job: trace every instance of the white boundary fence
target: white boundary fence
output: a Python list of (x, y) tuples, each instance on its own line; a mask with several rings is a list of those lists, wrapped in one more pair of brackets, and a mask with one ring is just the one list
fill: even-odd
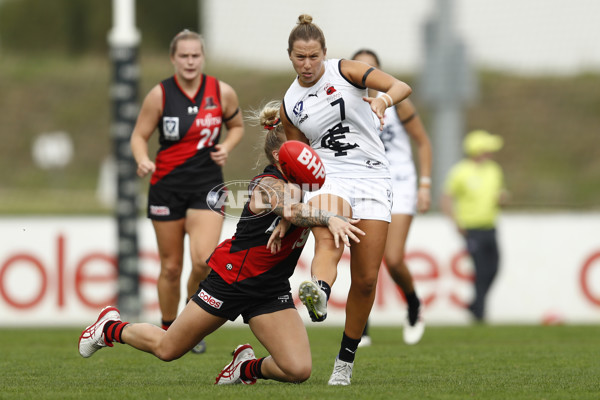
[[(116, 300), (116, 227), (112, 218), (105, 217), (25, 217), (23, 218), (0, 218), (0, 326), (82, 326), (95, 319), (100, 308)], [(519, 324), (562, 323), (576, 324), (600, 323), (600, 213), (562, 214), (508, 214), (501, 217), (499, 225), (499, 239), (502, 251), (501, 269), (489, 297), (488, 320), (494, 324), (515, 323)], [(445, 217), (438, 215), (416, 217), (409, 236), (407, 255), (409, 266), (415, 277), (418, 293), (425, 300), (424, 317), (429, 324), (466, 324), (471, 320), (462, 305), (470, 300), (473, 292), (469, 278), (472, 268), (469, 258), (465, 256), (463, 242)], [(148, 219), (139, 219), (141, 292), (144, 309), (141, 320), (158, 323), (159, 317), (155, 284), (159, 266), (154, 233)], [(386, 272), (382, 267), (375, 304), (371, 317), (372, 325), (399, 325), (405, 315), (405, 303)], [(339, 267), (338, 280), (333, 288), (328, 317), (324, 324), (343, 325), (345, 297), (349, 286), (348, 258), (346, 253)], [(311, 235), (292, 281), (292, 291), (296, 290), (299, 283), (308, 278), (314, 243)], [(227, 219), (222, 237), (231, 236), (235, 229), (235, 221)], [(303, 306), (299, 303), (298, 308), (304, 320), (309, 321)], [(184, 274), (190, 268), (187, 259)]]

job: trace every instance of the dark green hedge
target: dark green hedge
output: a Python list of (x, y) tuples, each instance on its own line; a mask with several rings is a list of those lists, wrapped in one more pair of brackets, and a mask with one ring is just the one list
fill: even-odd
[[(112, 24), (112, 0), (0, 0), (0, 41), (2, 51), (16, 53), (33, 52), (75, 55), (98, 52), (107, 52), (107, 36)], [(166, 50), (171, 39), (176, 33), (184, 28), (199, 30), (199, 0), (136, 0), (136, 24), (142, 35), (142, 49), (153, 50)]]

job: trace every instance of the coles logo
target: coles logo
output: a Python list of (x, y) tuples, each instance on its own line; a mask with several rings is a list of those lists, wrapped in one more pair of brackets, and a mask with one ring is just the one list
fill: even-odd
[(170, 209), (166, 206), (160, 206), (150, 205), (150, 213), (151, 215), (162, 216), (169, 216), (170, 214)]
[(220, 309), (223, 304), (223, 301), (219, 300), (207, 293), (206, 293), (203, 288), (198, 295), (199, 298), (206, 303), (212, 307), (216, 309)]

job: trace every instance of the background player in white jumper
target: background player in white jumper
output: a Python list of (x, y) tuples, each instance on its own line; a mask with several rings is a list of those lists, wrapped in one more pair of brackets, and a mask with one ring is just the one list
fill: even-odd
[[(329, 383), (331, 385), (350, 385), (355, 353), (374, 301), (378, 273), (382, 260), (389, 223), (391, 219), (392, 189), (390, 174), (384, 148), (377, 131), (382, 128), (385, 109), (405, 99), (411, 92), (410, 87), (392, 76), (360, 62), (349, 60), (327, 60), (325, 38), (320, 28), (313, 23), (310, 15), (301, 15), (288, 40), (288, 54), (297, 76), (286, 93), (281, 114), (287, 138), (303, 141), (315, 149), (324, 163), (327, 177), (322, 189), (307, 194), (306, 199), (310, 205), (349, 217), (360, 219), (358, 226), (367, 234), (361, 242), (351, 246), (351, 283), (346, 302), (346, 319), (340, 348)], [(310, 268), (316, 282), (308, 281), (300, 285), (299, 296), (308, 309), (312, 320), (319, 321), (326, 317), (326, 302), (337, 275), (337, 265), (344, 249), (334, 247), (331, 233), (316, 227), (312, 230), (315, 238), (315, 255)], [(383, 93), (380, 98), (368, 97), (367, 87)]]
[[(419, 342), (424, 332), (424, 322), (420, 315), (421, 303), (416, 293), (412, 276), (404, 260), (406, 242), (411, 224), (416, 211), (423, 213), (429, 210), (431, 202), (431, 192), (432, 150), (430, 140), (413, 104), (409, 98), (386, 110), (384, 116), (385, 125), (380, 134), (389, 161), (392, 178), (394, 201), (392, 209), (392, 220), (389, 227), (384, 256), (384, 261), (393, 280), (403, 291), (408, 307), (407, 317), (404, 322), (403, 338), (406, 344), (415, 344)], [(380, 68), (379, 58), (371, 49), (361, 49), (354, 54), (352, 59), (364, 62), (369, 65)], [(415, 142), (418, 156), (420, 178), (417, 190), (417, 174), (412, 156), (411, 139)], [(367, 346), (372, 342), (366, 327), (359, 346)], [(377, 93), (370, 92), (370, 96), (375, 97)]]
[[(301, 191), (298, 186), (288, 183), (282, 173), (278, 160), (279, 148), (285, 141), (285, 135), (279, 120), (279, 102), (274, 106), (267, 105), (259, 116), (266, 133), (264, 149), (270, 164), (249, 185), (250, 197), (245, 205), (234, 236), (218, 245), (209, 260), (210, 273), (191, 300), (167, 331), (151, 324), (121, 322), (118, 309), (111, 307), (104, 308), (96, 322), (84, 330), (79, 339), (79, 353), (86, 358), (116, 341), (152, 354), (166, 362), (181, 357), (202, 339), (230, 320), (234, 320), (240, 315), (270, 355), (257, 359), (250, 344), (241, 345), (236, 348), (233, 359), (218, 375), (215, 384), (253, 384), (258, 379), (270, 379), (288, 382), (302, 382), (309, 378), (312, 366), (309, 342), (305, 327), (294, 305), (289, 282), (310, 232), (309, 227), (317, 225), (327, 226), (337, 244), (350, 246), (350, 240), (359, 241), (357, 236), (365, 234), (354, 225), (357, 221), (301, 203)], [(292, 223), (284, 237), (273, 233), (277, 224), (282, 218)]]

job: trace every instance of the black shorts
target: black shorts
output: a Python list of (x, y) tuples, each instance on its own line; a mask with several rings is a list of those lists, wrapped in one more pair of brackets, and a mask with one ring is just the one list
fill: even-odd
[(291, 292), (287, 291), (279, 294), (268, 297), (262, 297), (241, 292), (237, 289), (223, 280), (216, 272), (212, 271), (209, 275), (200, 285), (199, 289), (192, 298), (193, 301), (210, 314), (233, 321), (241, 314), (243, 318), (243, 322), (247, 324), (250, 319), (256, 316), (267, 314), (295, 307)]
[[(151, 185), (149, 191), (148, 198), (147, 215), (149, 219), (160, 221), (171, 221), (184, 218), (188, 209), (198, 209), (203, 210), (212, 209), (207, 202), (207, 198), (214, 188), (220, 185), (217, 183), (213, 183), (198, 191), (194, 192), (182, 192), (168, 189), (155, 185)], [(221, 214), (225, 210), (220, 210)]]

